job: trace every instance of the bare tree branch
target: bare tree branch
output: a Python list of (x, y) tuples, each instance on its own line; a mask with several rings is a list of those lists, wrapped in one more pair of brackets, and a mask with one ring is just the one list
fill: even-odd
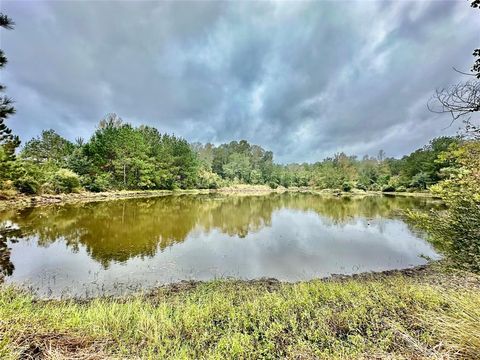
[(435, 93), (427, 104), (428, 109), (432, 112), (437, 113), (450, 113), (454, 121), (467, 115), (474, 112), (480, 111), (480, 81), (468, 81), (464, 83), (459, 83), (443, 89), (437, 89)]
[(452, 120), (448, 128), (457, 120), (461, 119), (464, 122), (466, 135), (476, 138), (480, 138), (480, 128), (471, 118), (471, 114), (480, 111), (480, 81), (474, 80), (450, 86), (449, 88), (437, 89), (435, 93), (426, 105), (431, 112), (440, 114), (447, 113), (451, 114)]

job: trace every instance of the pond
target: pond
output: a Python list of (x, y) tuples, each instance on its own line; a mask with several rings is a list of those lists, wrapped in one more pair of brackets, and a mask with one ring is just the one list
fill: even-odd
[(65, 296), (89, 297), (99, 295), (116, 295), (182, 280), (204, 280), (229, 277), (241, 279), (274, 278), (285, 281), (299, 281), (336, 274), (345, 274), (406, 268), (426, 263), (428, 258), (439, 258), (433, 248), (402, 219), (401, 211), (405, 209), (427, 209), (439, 205), (431, 200), (407, 197), (377, 196), (335, 198), (303, 193), (285, 193), (258, 196), (179, 195), (30, 208), (0, 213), (0, 232), (3, 238), (0, 242), (0, 270), (6, 274), (5, 281), (29, 287), (40, 296), (54, 297)]

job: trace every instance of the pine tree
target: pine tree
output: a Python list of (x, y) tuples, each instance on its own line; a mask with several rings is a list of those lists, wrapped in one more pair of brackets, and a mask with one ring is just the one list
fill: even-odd
[[(12, 99), (4, 95), (0, 97), (0, 146), (2, 146), (5, 153), (9, 158), (13, 158), (15, 149), (20, 143), (18, 136), (13, 135), (11, 129), (4, 123), (8, 118), (15, 113), (15, 110)], [(0, 27), (7, 29), (13, 29), (14, 23), (7, 15), (0, 13)], [(4, 67), (7, 62), (7, 59), (3, 51), (0, 48), (0, 69)], [(5, 86), (0, 83), (0, 92), (5, 91)]]

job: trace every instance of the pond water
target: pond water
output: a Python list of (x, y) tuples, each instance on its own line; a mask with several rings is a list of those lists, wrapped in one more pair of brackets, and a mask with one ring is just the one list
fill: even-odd
[(299, 281), (336, 274), (347, 274), (405, 268), (426, 263), (426, 258), (438, 258), (433, 248), (401, 218), (401, 209), (426, 209), (439, 205), (427, 199), (379, 196), (340, 198), (327, 198), (312, 194), (286, 193), (261, 196), (179, 195), (149, 198), (31, 208), (0, 213), (0, 270), (6, 274), (4, 281), (30, 287), (40, 296), (54, 297), (65, 296), (93, 296), (101, 294), (118, 294), (182, 280), (204, 280), (228, 277), (247, 279), (271, 277), (286, 281)]

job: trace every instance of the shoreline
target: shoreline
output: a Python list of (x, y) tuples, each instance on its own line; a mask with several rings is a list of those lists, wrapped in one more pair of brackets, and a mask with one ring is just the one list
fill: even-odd
[(328, 189), (318, 189), (305, 187), (299, 188), (294, 187), (290, 188), (286, 188), (280, 187), (276, 189), (272, 189), (265, 185), (237, 185), (218, 189), (152, 190), (120, 190), (104, 192), (94, 192), (82, 191), (77, 193), (59, 194), (25, 195), (19, 194), (7, 199), (0, 199), (0, 211), (4, 211), (10, 209), (18, 209), (22, 208), (75, 203), (81, 203), (139, 198), (157, 197), (171, 195), (187, 195), (216, 194), (230, 196), (255, 196), (289, 192), (309, 193), (322, 196), (346, 197), (353, 196), (357, 197), (362, 196), (392, 196), (419, 197), (439, 199), (428, 192), (396, 192), (364, 191), (356, 190), (349, 192), (345, 192)]
[(31, 289), (26, 288), (19, 284), (6, 284), (0, 274), (0, 292), (7, 288), (12, 288), (16, 291), (30, 295), (38, 302), (59, 302), (70, 301), (76, 303), (87, 303), (95, 300), (122, 301), (134, 298), (149, 298), (160, 293), (169, 295), (192, 291), (199, 287), (215, 283), (221, 283), (227, 286), (258, 287), (265, 287), (272, 291), (284, 286), (293, 286), (311, 283), (333, 283), (340, 284), (351, 281), (362, 283), (364, 282), (386, 280), (397, 277), (405, 278), (414, 281), (422, 281), (427, 280), (439, 286), (453, 285), (443, 282), (445, 276), (454, 277), (455, 281), (454, 285), (460, 283), (464, 286), (480, 291), (480, 275), (458, 269), (446, 259), (432, 260), (425, 264), (406, 268), (376, 271), (369, 271), (351, 274), (332, 274), (327, 276), (314, 278), (307, 280), (287, 281), (266, 277), (251, 279), (238, 279), (230, 277), (207, 280), (183, 280), (163, 284), (147, 289), (129, 292), (119, 295), (108, 295), (102, 294), (89, 297), (78, 296), (56, 297), (45, 297), (36, 295)]

